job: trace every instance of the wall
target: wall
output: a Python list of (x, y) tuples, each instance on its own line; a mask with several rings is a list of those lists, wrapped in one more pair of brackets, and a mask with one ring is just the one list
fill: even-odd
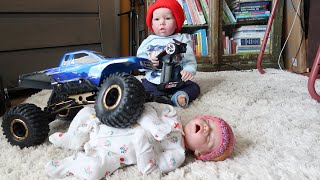
[(310, 1), (309, 10), (308, 35), (308, 40), (307, 59), (307, 66), (310, 68), (312, 68), (314, 60), (316, 56), (318, 49), (320, 46), (320, 38), (319, 34), (320, 30), (320, 26), (319, 22), (320, 16), (320, 1), (316, 0), (312, 0), (314, 1)]
[[(134, 29), (136, 30), (134, 35), (135, 37), (134, 39), (136, 43), (136, 45), (135, 49), (138, 49), (137, 48), (146, 35), (145, 28), (145, 5), (139, 5), (137, 0), (134, 0), (135, 4), (135, 11), (137, 16)], [(128, 56), (130, 55), (129, 50), (130, 46), (129, 39), (129, 16), (128, 14), (124, 14), (120, 16), (120, 32), (121, 36), (120, 37), (121, 47), (120, 52), (121, 56)], [(131, 1), (129, 0), (120, 0), (120, 13), (125, 13), (130, 11), (130, 5)]]
[[(304, 22), (304, 18), (303, 3), (301, 3), (300, 7), (301, 11), (298, 11), (298, 15), (302, 18), (300, 19), (297, 15), (292, 31), (290, 35), (283, 53), (284, 64), (286, 69), (297, 73), (303, 73), (307, 72), (306, 57), (306, 43), (305, 34), (303, 30)], [(285, 2), (284, 15), (284, 19), (282, 44), (284, 43), (288, 36), (294, 20), (295, 14), (295, 9), (297, 10), (299, 2), (300, 1), (293, 1), (292, 0), (293, 4), (292, 6), (291, 0), (286, 0)], [(292, 58), (296, 58), (296, 62), (294, 64)], [(300, 45), (301, 42), (301, 47)]]
[[(121, 15), (120, 18), (120, 32), (121, 36), (120, 37), (121, 47), (120, 52), (121, 56), (128, 56), (129, 54), (129, 20), (128, 15)], [(120, 0), (120, 13), (128, 12), (130, 9), (130, 1), (128, 0)]]

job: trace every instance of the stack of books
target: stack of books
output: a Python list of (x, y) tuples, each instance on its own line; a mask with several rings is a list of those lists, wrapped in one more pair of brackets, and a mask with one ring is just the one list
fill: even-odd
[(185, 19), (186, 19), (184, 23), (186, 25), (200, 25), (207, 24), (209, 21), (209, 0), (176, 0), (179, 2), (183, 9), (185, 14)]
[[(266, 29), (266, 25), (249, 25), (245, 26), (242, 26), (236, 29), (235, 30), (233, 38), (232, 36), (231, 38), (225, 35), (225, 32), (223, 32), (223, 40), (224, 54), (240, 54), (259, 53), (260, 51), (262, 42)], [(270, 53), (271, 48), (270, 43), (270, 38), (269, 36), (266, 44), (265, 53)]]
[(209, 0), (176, 0), (181, 6), (184, 11), (185, 15), (185, 20), (184, 25), (201, 25), (200, 27), (194, 26), (197, 28), (187, 32), (191, 35), (193, 43), (193, 50), (196, 56), (200, 57), (203, 56), (208, 56), (208, 31), (207, 29), (203, 29), (202, 25), (208, 24), (209, 20)]
[(196, 56), (208, 56), (208, 34), (206, 29), (199, 29), (195, 31), (194, 32), (191, 36), (192, 36), (194, 52)]
[(246, 22), (251, 21), (266, 20), (269, 18), (270, 14), (270, 9), (272, 2), (272, 0), (233, 0), (229, 5), (232, 12), (237, 22)]

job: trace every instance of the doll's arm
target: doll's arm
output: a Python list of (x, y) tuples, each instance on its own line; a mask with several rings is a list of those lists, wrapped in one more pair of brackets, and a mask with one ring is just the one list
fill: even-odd
[(145, 130), (141, 128), (136, 132), (133, 143), (135, 147), (136, 154), (137, 160), (137, 166), (140, 172), (144, 174), (148, 174), (154, 171), (159, 171), (165, 173), (173, 170), (179, 167), (184, 162), (185, 158), (184, 148), (181, 147), (162, 150), (156, 148), (160, 147), (159, 143), (161, 142), (155, 140), (150, 133)]
[(195, 76), (197, 71), (197, 63), (195, 55), (193, 49), (193, 42), (189, 34), (182, 34), (182, 42), (186, 43), (187, 44), (187, 48), (186, 53), (182, 54), (182, 59), (181, 63), (183, 70), (190, 72), (193, 76)]
[(68, 131), (65, 133), (57, 132), (49, 136), (49, 141), (56, 146), (59, 147), (76, 150), (82, 150), (85, 143), (89, 141), (90, 134), (94, 129), (94, 131), (98, 131), (99, 126), (100, 122), (96, 116), (95, 114), (95, 110), (93, 108), (89, 107), (84, 107), (84, 108), (80, 110), (74, 118), (69, 127)]
[(170, 119), (176, 119), (177, 117), (176, 112), (172, 106), (164, 104), (157, 103), (151, 102), (153, 103), (146, 103), (145, 105), (145, 109), (140, 118), (138, 122), (142, 127), (150, 132), (156, 140), (162, 140), (165, 136), (171, 132), (171, 126), (166, 122)]

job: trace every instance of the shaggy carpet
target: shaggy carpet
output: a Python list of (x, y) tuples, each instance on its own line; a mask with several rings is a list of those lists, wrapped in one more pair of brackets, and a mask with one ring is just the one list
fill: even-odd
[[(274, 69), (267, 69), (265, 74), (261, 75), (257, 70), (245, 71), (199, 72), (194, 79), (201, 86), (201, 95), (186, 109), (178, 109), (178, 113), (182, 116), (183, 123), (187, 123), (192, 117), (199, 115), (213, 115), (223, 118), (232, 126), (236, 139), (234, 151), (229, 159), (221, 162), (204, 162), (195, 160), (192, 155), (188, 153), (186, 162), (178, 169), (167, 174), (153, 174), (144, 176), (139, 173), (135, 166), (130, 166), (116, 171), (109, 179), (193, 179), (223, 179), (227, 180), (236, 179), (300, 179), (320, 179), (320, 104), (311, 98), (307, 89), (308, 77)], [(55, 147), (47, 141), (36, 147), (21, 149), (11, 146), (0, 132), (1, 144), (0, 149), (0, 179), (10, 180), (27, 179), (38, 180), (51, 179), (44, 174), (44, 165), (51, 159), (61, 159), (75, 152)], [(50, 92), (44, 90), (28, 98), (26, 102), (34, 103), (41, 107), (45, 105)], [(58, 131), (67, 131), (68, 123), (57, 120), (50, 124), (51, 133)], [(320, 84), (317, 80), (316, 89), (320, 90)], [(78, 179), (72, 176), (63, 179)]]

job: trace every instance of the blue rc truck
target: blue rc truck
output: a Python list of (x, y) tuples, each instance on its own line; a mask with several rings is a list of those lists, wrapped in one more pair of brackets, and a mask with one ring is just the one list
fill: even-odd
[(47, 103), (47, 105), (43, 110), (35, 105), (26, 103), (11, 108), (4, 114), (2, 125), (4, 135), (12, 145), (17, 145), (21, 147), (27, 147), (40, 144), (47, 138), (49, 130), (49, 123), (57, 118), (67, 120), (71, 120), (84, 105), (93, 104), (96, 111), (96, 115), (103, 123), (113, 127), (125, 128), (136, 121), (142, 112), (145, 101), (145, 94), (144, 89), (140, 81), (130, 74), (131, 71), (141, 69), (153, 69), (152, 63), (147, 59), (135, 57), (111, 58), (107, 58), (97, 52), (85, 50), (80, 51), (71, 52), (64, 55), (58, 67), (22, 75), (19, 78), (19, 86), (25, 88), (48, 89), (52, 89), (52, 93)]
[[(22, 75), (19, 78), (19, 86), (24, 88), (47, 89), (53, 89), (46, 106), (43, 110), (35, 105), (27, 103), (21, 104), (11, 108), (4, 114), (2, 123), (3, 133), (10, 143), (22, 147), (28, 147), (40, 144), (48, 137), (49, 129), (49, 123), (55, 119), (72, 120), (74, 117), (83, 106), (89, 104), (94, 104), (96, 115), (101, 122), (109, 126), (120, 128), (125, 128), (136, 122), (144, 109), (144, 102), (149, 101), (166, 102), (162, 99), (157, 99), (144, 91), (144, 87), (140, 81), (130, 74), (133, 70), (150, 70), (154, 69), (152, 62), (147, 59), (135, 57), (111, 58), (107, 58), (97, 52), (85, 50), (65, 54), (62, 59), (58, 67)], [(160, 90), (166, 91), (172, 88), (177, 88), (183, 85), (180, 73), (172, 73), (179, 65), (180, 58), (176, 58), (182, 53), (185, 53), (187, 44), (174, 40), (174, 43), (169, 43), (163, 52), (158, 55), (162, 71)]]

